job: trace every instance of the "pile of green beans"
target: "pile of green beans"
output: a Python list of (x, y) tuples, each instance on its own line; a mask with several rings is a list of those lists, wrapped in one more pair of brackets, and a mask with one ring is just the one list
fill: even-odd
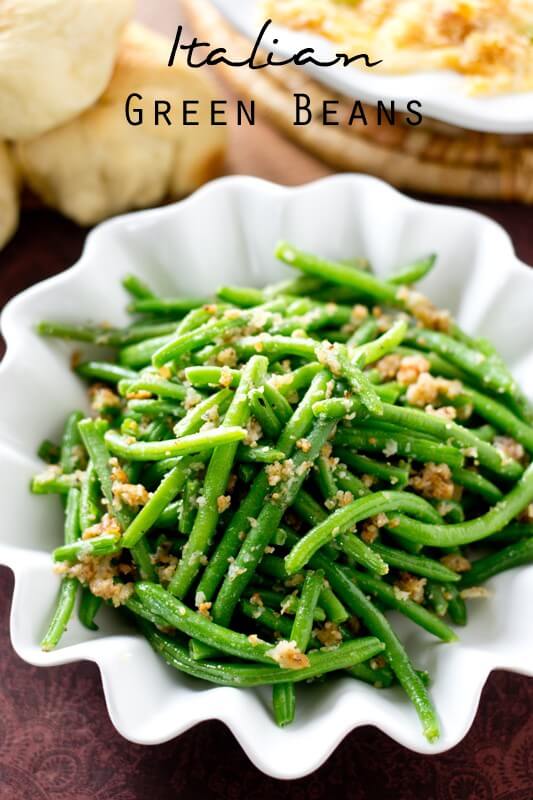
[[(105, 347), (106, 360), (76, 360), (75, 372), (90, 385), (91, 413), (75, 412), (68, 417), (61, 442), (44, 441), (37, 452), (48, 466), (31, 482), (34, 494), (57, 494), (65, 509), (64, 537), (52, 554), (62, 585), (42, 647), (49, 651), (58, 645), (79, 598), (79, 621), (93, 631), (102, 606), (119, 607), (168, 664), (187, 674), (215, 684), (244, 687), (272, 685), (273, 718), (280, 727), (291, 723), (296, 713), (296, 684), (335, 674), (383, 688), (399, 684), (412, 701), (429, 742), (439, 738), (439, 719), (431, 700), (427, 674), (412, 663), (387, 614), (393, 609), (444, 644), (458, 639), (453, 626), (467, 624), (467, 600), (485, 595), (480, 585), (502, 571), (533, 562), (533, 433), (531, 408), (504, 363), (487, 340), (475, 340), (428, 304), (421, 323), (420, 298), (410, 287), (433, 269), (434, 255), (403, 267), (385, 280), (375, 276), (365, 261), (331, 262), (282, 243), (275, 250), (279, 259), (302, 274), (265, 289), (224, 286), (213, 300), (160, 296), (133, 274), (124, 278), (132, 321), (126, 328), (43, 321), (40, 334)], [(430, 389), (427, 403), (414, 391), (420, 380)]]

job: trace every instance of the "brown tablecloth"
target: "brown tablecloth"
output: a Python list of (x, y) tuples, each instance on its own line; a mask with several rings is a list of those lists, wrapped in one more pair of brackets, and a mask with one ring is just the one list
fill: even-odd
[[(227, 729), (218, 722), (206, 722), (174, 741), (157, 747), (141, 747), (128, 743), (115, 732), (108, 718), (96, 666), (84, 663), (49, 669), (32, 668), (20, 661), (9, 645), (8, 616), (13, 583), (9, 571), (1, 568), (0, 577), (0, 800), (188, 800), (272, 800), (319, 800), (333, 797), (343, 800), (533, 800), (533, 680), (500, 672), (492, 675), (484, 691), (475, 724), (465, 740), (453, 750), (440, 756), (424, 757), (409, 752), (372, 728), (362, 728), (349, 735), (324, 767), (307, 778), (286, 784), (265, 777), (251, 765)], [(25, 213), (17, 238), (0, 254), (0, 307), (18, 291), (71, 265), (79, 255), (85, 233), (53, 213), (37, 210)], [(505, 225), (514, 238), (521, 258), (533, 264), (533, 210), (519, 207), (495, 205), (481, 209)]]

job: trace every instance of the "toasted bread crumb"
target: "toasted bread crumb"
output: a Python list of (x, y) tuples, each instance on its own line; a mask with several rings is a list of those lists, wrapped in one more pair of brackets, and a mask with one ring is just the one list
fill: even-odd
[(310, 666), (309, 658), (299, 650), (295, 641), (280, 640), (275, 647), (267, 651), (266, 655), (273, 659), (282, 669), (302, 669)]
[(423, 496), (430, 499), (432, 498), (440, 500), (452, 500), (454, 497), (455, 489), (450, 468), (445, 464), (437, 464), (430, 462), (425, 464), (422, 470), (411, 477), (409, 483), (415, 490)]

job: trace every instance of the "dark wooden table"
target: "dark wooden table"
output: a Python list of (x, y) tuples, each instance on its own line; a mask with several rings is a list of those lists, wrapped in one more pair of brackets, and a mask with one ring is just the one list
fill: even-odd
[[(145, 748), (128, 743), (115, 732), (108, 719), (97, 668), (85, 663), (46, 670), (29, 667), (16, 657), (9, 644), (8, 621), (13, 578), (5, 568), (0, 572), (0, 800), (152, 800), (193, 799), (245, 800), (348, 798), (355, 800), (527, 800), (533, 799), (533, 680), (499, 672), (489, 678), (472, 731), (456, 749), (441, 756), (421, 757), (406, 750), (372, 728), (362, 728), (350, 734), (325, 766), (308, 778), (287, 784), (264, 777), (248, 761), (230, 733), (219, 722), (206, 722), (174, 741), (157, 747)], [(0, 308), (20, 290), (71, 265), (79, 255), (87, 232), (49, 211), (33, 208), (24, 212), (17, 236), (0, 255)], [(263, 122), (254, 129), (233, 132), (227, 172), (253, 174), (287, 184), (303, 183), (329, 173), (326, 167), (295, 148)], [(514, 239), (520, 257), (533, 265), (533, 210), (524, 207), (487, 205), (476, 207), (502, 224)], [(174, 0), (151, 3), (139, 3), (142, 18), (169, 33), (180, 15)]]

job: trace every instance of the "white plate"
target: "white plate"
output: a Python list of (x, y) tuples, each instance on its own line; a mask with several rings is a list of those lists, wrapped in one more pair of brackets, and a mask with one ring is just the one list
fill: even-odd
[[(424, 115), (461, 127), (490, 133), (533, 133), (533, 92), (503, 94), (492, 97), (470, 97), (467, 93), (465, 78), (451, 71), (413, 72), (403, 75), (377, 74), (371, 70), (363, 70), (356, 67), (337, 67), (324, 68), (308, 65), (304, 69), (315, 78), (339, 93), (370, 103), (395, 99), (397, 110), (405, 110), (410, 99), (422, 101)], [(337, 50), (323, 38), (273, 25), (264, 41), (275, 53), (289, 58), (304, 47), (313, 46), (324, 61), (334, 58)], [(254, 42), (257, 38), (261, 25), (260, 0), (213, 0), (214, 4), (233, 25)], [(224, 46), (224, 41), (215, 41), (212, 46)], [(279, 43), (275, 46), (271, 39), (278, 37)], [(383, 54), (370, 54), (376, 58), (381, 58)]]
[(405, 746), (422, 753), (439, 753), (461, 741), (473, 719), (487, 674), (497, 667), (533, 674), (533, 630), (529, 620), (533, 601), (533, 568), (523, 568), (490, 581), (493, 599), (471, 604), (470, 622), (457, 645), (442, 645), (403, 618), (393, 620), (417, 666), (430, 671), (434, 682), (431, 692), (442, 720), (443, 736), (435, 746), (426, 743), (412, 707), (399, 689), (380, 691), (343, 677), (326, 685), (300, 688), (297, 722), (283, 731), (273, 724), (269, 707), (270, 692), (213, 687), (185, 677), (167, 667), (144, 640), (118, 622), (112, 611), (102, 610), (99, 633), (88, 633), (74, 618), (58, 650), (45, 655), (38, 647), (59, 586), (51, 568), (50, 551), (61, 539), (61, 509), (56, 497), (33, 497), (28, 490), (30, 476), (41, 467), (33, 453), (42, 439), (59, 437), (65, 416), (75, 407), (85, 407), (85, 390), (68, 368), (69, 344), (38, 338), (33, 328), (39, 319), (124, 321), (126, 298), (118, 283), (123, 275), (132, 270), (162, 292), (208, 293), (223, 281), (261, 286), (288, 273), (271, 255), (280, 236), (328, 257), (367, 256), (380, 274), (432, 250), (440, 254), (437, 266), (423, 287), (432, 298), (450, 307), (467, 330), (491, 335), (520, 377), (530, 377), (526, 388), (533, 395), (533, 274), (516, 260), (508, 235), (485, 217), (463, 210), (414, 202), (372, 177), (336, 176), (299, 188), (284, 188), (251, 178), (229, 178), (210, 184), (182, 203), (113, 219), (98, 227), (89, 237), (81, 260), (71, 269), (24, 292), (5, 308), (1, 323), (9, 348), (0, 369), (0, 485), (2, 489), (2, 525), (0, 535), (0, 562), (9, 565), (16, 575), (11, 621), (12, 642), (19, 656), (33, 664), (47, 666), (87, 659), (99, 664), (110, 716), (117, 729), (131, 741), (152, 744), (168, 740), (202, 720), (216, 718), (226, 722), (257, 767), (279, 778), (297, 778), (317, 768), (351, 729), (364, 724), (374, 724)]

